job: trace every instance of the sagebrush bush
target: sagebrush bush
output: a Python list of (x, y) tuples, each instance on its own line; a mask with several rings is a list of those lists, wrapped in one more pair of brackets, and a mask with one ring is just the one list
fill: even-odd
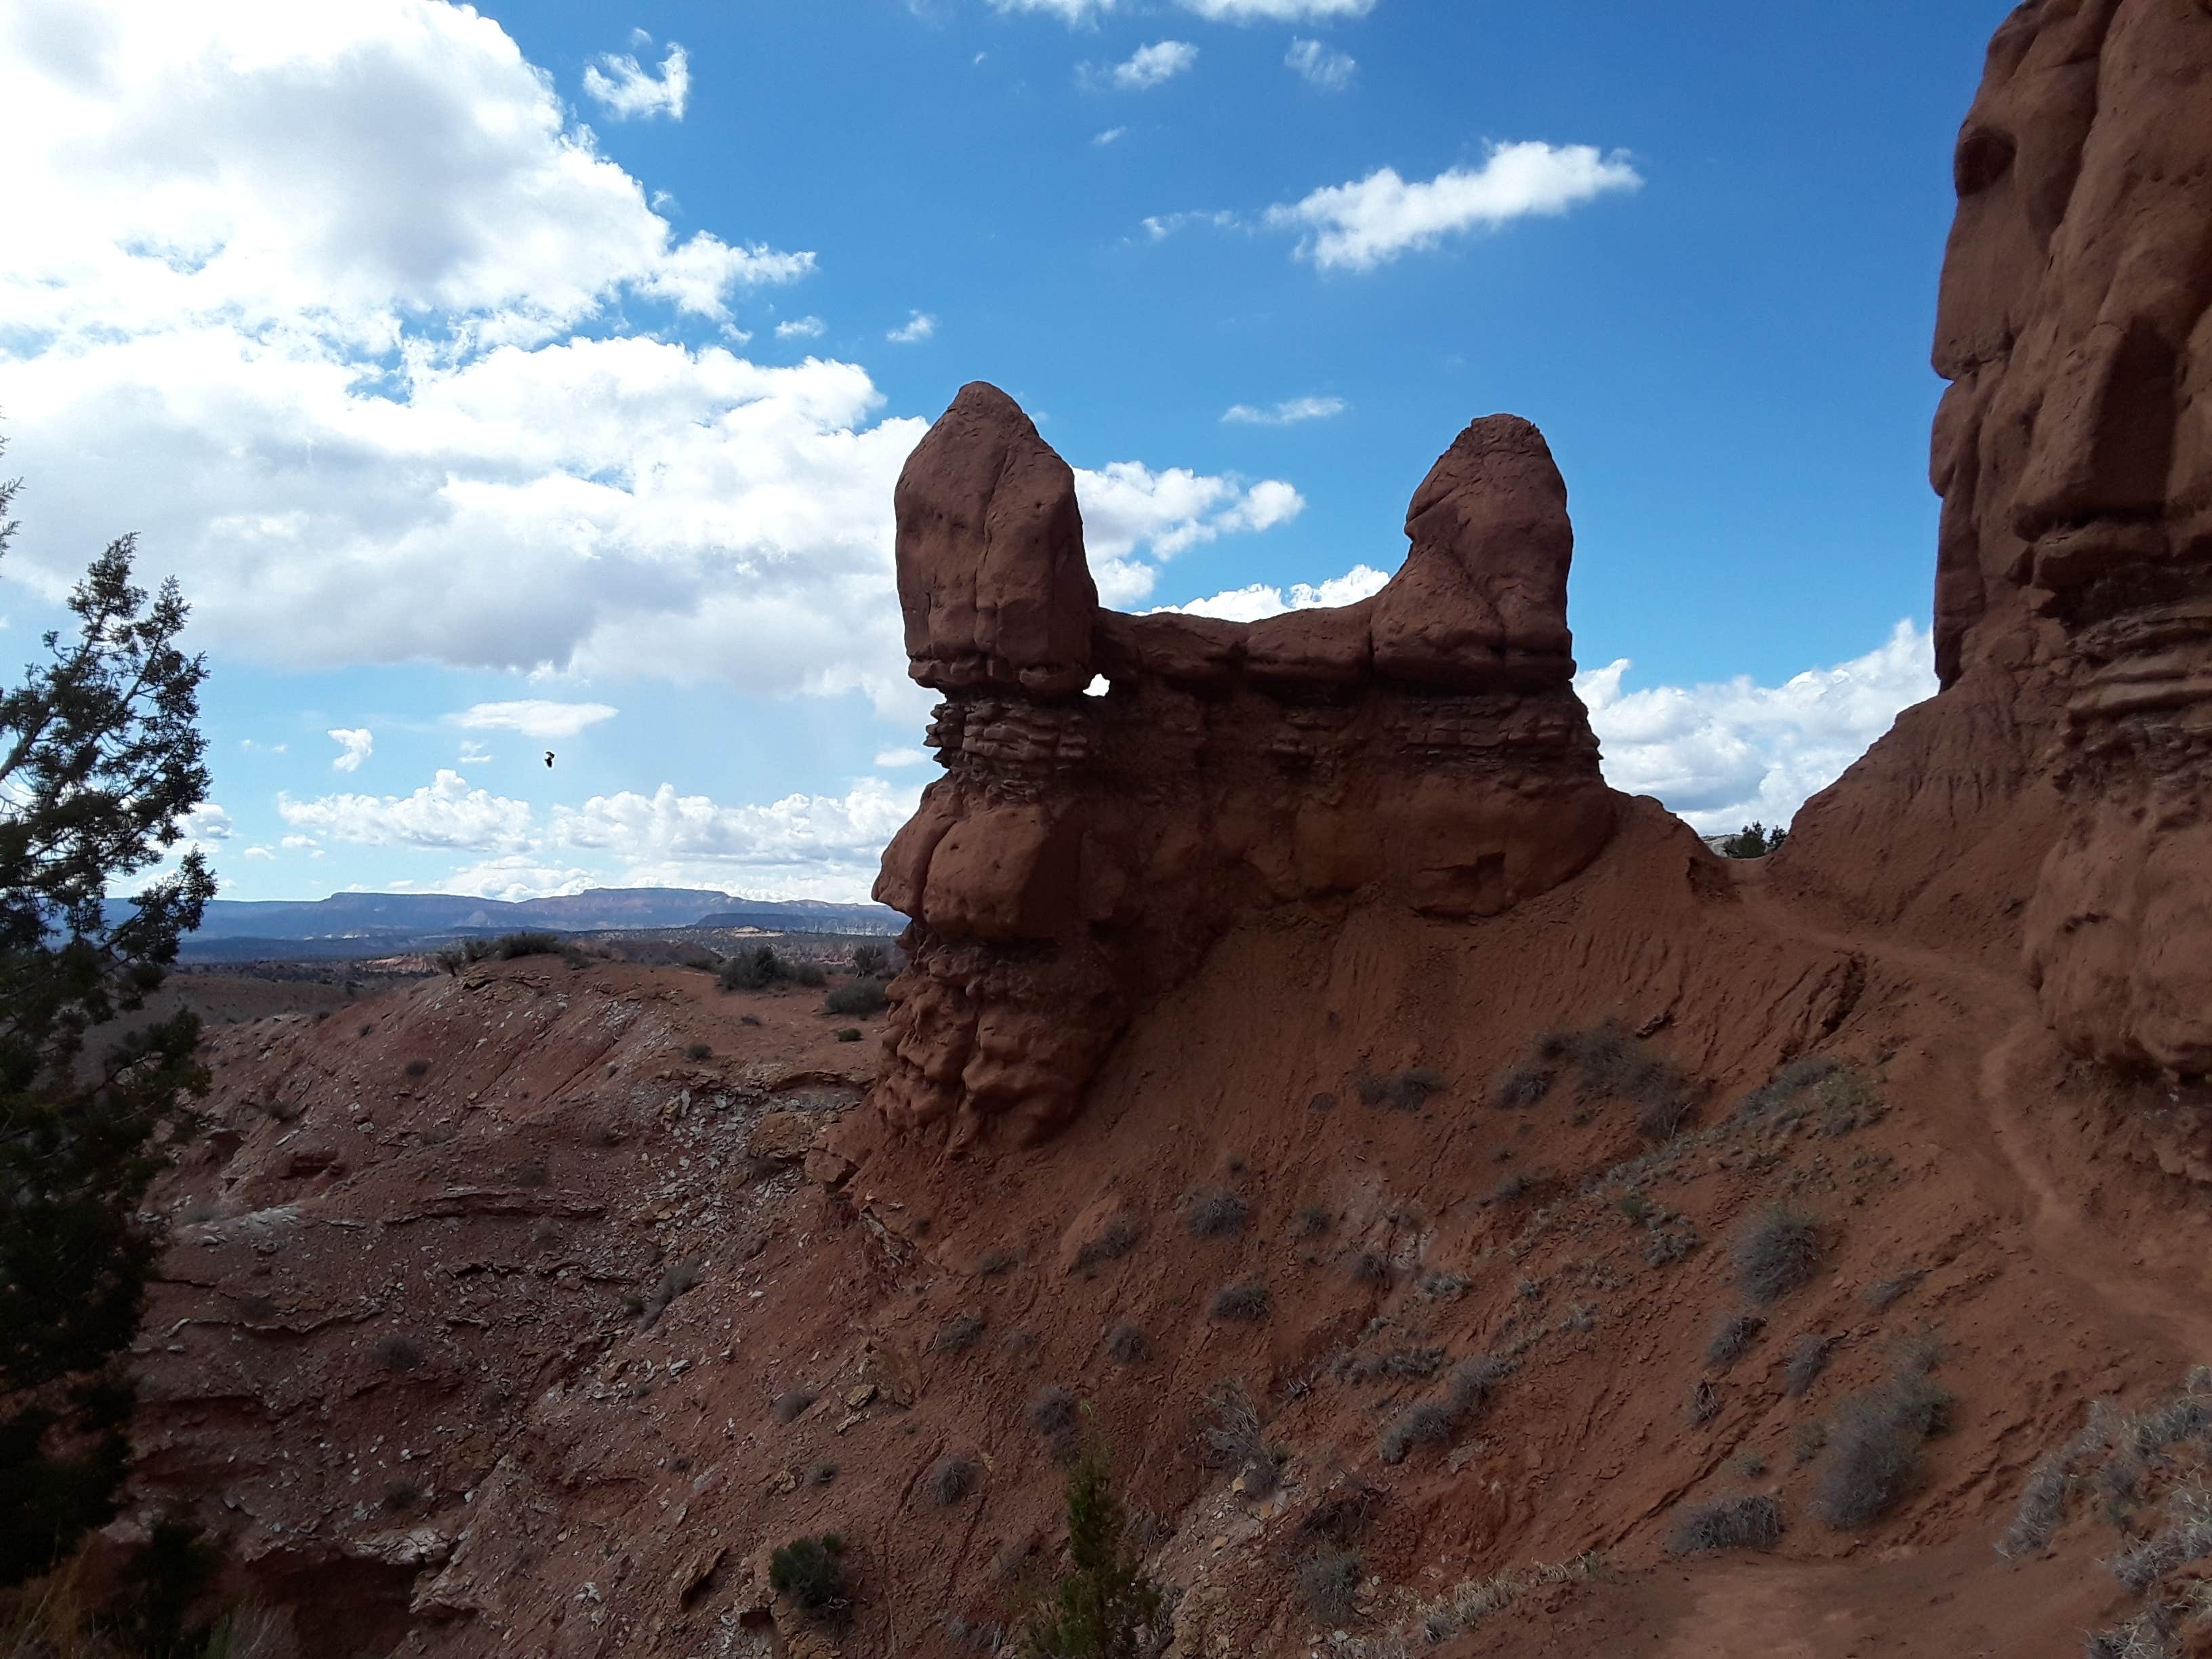
[(428, 1059), (420, 1057), (409, 1060), (404, 1068), (404, 1075), (410, 1079), (418, 1079), (427, 1074), (431, 1065)]
[[(1107, 1218), (1095, 1235), (1079, 1245), (1071, 1262), (1073, 1271), (1086, 1271), (1103, 1262), (1116, 1260), (1129, 1254), (1140, 1241), (1141, 1234), (1133, 1217), (1122, 1211)], [(1192, 1231), (1199, 1231), (1194, 1220)]]
[(851, 952), (851, 963), (855, 973), (866, 978), (882, 978), (887, 976), (890, 965), (890, 954), (888, 947), (881, 943), (867, 942), (855, 945)]
[(1775, 1496), (1760, 1494), (1717, 1498), (1687, 1504), (1680, 1509), (1668, 1547), (1675, 1554), (1691, 1554), (1735, 1548), (1770, 1548), (1780, 1540), (1784, 1529), (1782, 1505)]
[(845, 1546), (836, 1533), (799, 1537), (773, 1551), (769, 1577), (773, 1589), (812, 1618), (828, 1622), (839, 1617), (850, 1607), (852, 1592), (842, 1561)]
[(1708, 1346), (1706, 1356), (1708, 1364), (1716, 1369), (1726, 1368), (1747, 1352), (1765, 1326), (1764, 1318), (1745, 1311), (1723, 1312), (1717, 1319)]
[(1814, 1508), (1830, 1526), (1847, 1530), (1872, 1523), (1909, 1492), (1920, 1471), (1923, 1442), (1948, 1429), (1952, 1400), (1949, 1393), (1923, 1375), (1906, 1372), (1893, 1377), (1887, 1384), (1846, 1400), (1827, 1432), (1827, 1460), (1816, 1486)]
[(1212, 1304), (1213, 1315), (1218, 1318), (1248, 1322), (1259, 1322), (1267, 1318), (1271, 1307), (1269, 1293), (1264, 1283), (1256, 1279), (1226, 1285), (1218, 1291)]
[(1390, 1281), (1389, 1267), (1384, 1257), (1374, 1251), (1362, 1251), (1356, 1254), (1351, 1262), (1350, 1275), (1355, 1283), (1378, 1287), (1387, 1287)]
[(425, 1353), (420, 1343), (412, 1336), (401, 1334), (389, 1334), (379, 1338), (374, 1346), (374, 1353), (379, 1363), (388, 1370), (407, 1373), (419, 1368), (425, 1363)]
[(1226, 1190), (1212, 1190), (1192, 1193), (1185, 1203), (1185, 1224), (1191, 1235), (1200, 1237), (1214, 1237), (1231, 1235), (1242, 1231), (1249, 1219), (1249, 1206), (1241, 1195)]
[(1106, 1346), (1110, 1356), (1117, 1361), (1125, 1364), (1133, 1364), (1149, 1358), (1151, 1352), (1149, 1340), (1140, 1328), (1123, 1322), (1113, 1327), (1106, 1338)]
[(1524, 1109), (1535, 1106), (1549, 1094), (1557, 1075), (1549, 1066), (1530, 1062), (1511, 1066), (1500, 1072), (1492, 1083), (1490, 1102), (1494, 1108), (1503, 1110)]
[(1034, 1431), (1051, 1437), (1069, 1432), (1076, 1423), (1079, 1409), (1078, 1400), (1069, 1390), (1056, 1385), (1045, 1385), (1033, 1394), (1024, 1408), (1024, 1419)]
[(973, 1488), (981, 1468), (975, 1459), (964, 1454), (949, 1453), (939, 1458), (933, 1465), (927, 1479), (927, 1487), (934, 1502), (940, 1507), (948, 1507), (957, 1503)]
[(863, 977), (852, 980), (830, 990), (823, 1001), (823, 1012), (831, 1015), (863, 1018), (872, 1017), (883, 1012), (888, 1006), (885, 981), (878, 978)]
[(786, 958), (769, 945), (742, 950), (724, 961), (718, 971), (718, 981), (724, 991), (757, 990), (786, 982), (811, 988), (825, 984), (826, 974), (817, 964)]
[(1730, 1250), (1738, 1285), (1755, 1305), (1769, 1306), (1812, 1279), (1821, 1254), (1820, 1223), (1808, 1212), (1787, 1202), (1771, 1205), (1753, 1214), (1739, 1229)]
[(711, 1044), (702, 1042), (696, 1042), (685, 1046), (684, 1054), (686, 1058), (695, 1062), (704, 1061), (711, 1059), (714, 1052)]
[(1793, 1349), (1785, 1366), (1785, 1390), (1790, 1396), (1801, 1396), (1808, 1392), (1826, 1368), (1835, 1341), (1835, 1338), (1810, 1333), (1801, 1338)]
[(1206, 1431), (1207, 1444), (1242, 1474), (1246, 1495), (1255, 1499), (1264, 1498), (1274, 1492), (1280, 1479), (1279, 1461), (1265, 1443), (1257, 1410), (1241, 1382), (1231, 1380), (1215, 1384), (1208, 1397), (1217, 1416), (1216, 1425)]
[(1379, 1449), (1384, 1463), (1399, 1463), (1413, 1446), (1442, 1443), (1450, 1437), (1454, 1419), (1449, 1406), (1442, 1401), (1422, 1401), (1407, 1409), (1382, 1431)]
[(981, 1336), (986, 1328), (986, 1322), (981, 1316), (971, 1312), (962, 1312), (951, 1316), (933, 1335), (929, 1345), (931, 1353), (949, 1354), (960, 1352), (973, 1346)]
[(1324, 1547), (1308, 1557), (1299, 1568), (1299, 1584), (1312, 1619), (1321, 1626), (1333, 1626), (1348, 1621), (1356, 1612), (1356, 1594), (1364, 1569), (1359, 1555), (1346, 1550)]

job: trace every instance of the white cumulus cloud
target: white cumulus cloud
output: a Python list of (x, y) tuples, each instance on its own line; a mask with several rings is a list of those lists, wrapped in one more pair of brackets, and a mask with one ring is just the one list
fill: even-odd
[(432, 782), (404, 797), (337, 793), (301, 801), (283, 792), (277, 797), (278, 813), (289, 825), (326, 841), (360, 845), (434, 850), (465, 850), (506, 853), (521, 850), (531, 843), (534, 816), (528, 803), (471, 788), (460, 773), (440, 768)]
[(791, 339), (794, 338), (807, 339), (818, 337), (825, 332), (826, 325), (819, 317), (810, 315), (779, 322), (775, 331), (778, 338)]
[(582, 82), (585, 92), (617, 120), (666, 116), (674, 120), (683, 119), (690, 88), (689, 58), (683, 46), (671, 42), (656, 75), (641, 67), (635, 55), (605, 54), (585, 70)]
[(1176, 605), (1153, 607), (1158, 611), (1200, 616), (1248, 623), (1291, 611), (1349, 605), (1378, 592), (1389, 579), (1389, 574), (1361, 563), (1340, 576), (1328, 579), (1318, 584), (1294, 583), (1288, 591), (1268, 584), (1255, 584)]
[(1304, 22), (1364, 18), (1373, 9), (1377, 0), (1177, 0), (1183, 8), (1209, 21), (1237, 23), (1274, 22)]
[(616, 717), (619, 710), (605, 703), (539, 699), (522, 700), (480, 702), (447, 717), (451, 723), (465, 729), (513, 731), (534, 738), (562, 738), (572, 737), (592, 726)]
[(933, 315), (915, 311), (911, 313), (907, 323), (887, 332), (884, 337), (893, 343), (911, 343), (927, 340), (934, 336), (938, 322)]
[(1113, 65), (1108, 76), (1113, 86), (1122, 90), (1143, 90), (1155, 88), (1194, 68), (1200, 54), (1196, 46), (1171, 39), (1139, 47), (1129, 59)]
[(1294, 39), (1284, 64), (1312, 85), (1324, 90), (1341, 90), (1350, 83), (1358, 68), (1356, 60), (1346, 52), (1328, 47), (1321, 41), (1310, 39)]
[(896, 786), (867, 777), (842, 797), (795, 794), (764, 805), (725, 805), (703, 795), (684, 795), (665, 782), (651, 796), (631, 792), (591, 798), (578, 808), (555, 808), (550, 842), (569, 853), (617, 854), (624, 883), (632, 884), (771, 887), (792, 892), (864, 892), (872, 878), (883, 847), (911, 815), (920, 798), (920, 783)]
[(1158, 470), (1128, 461), (1095, 470), (1075, 468), (1076, 489), (1084, 521), (1087, 556), (1104, 605), (1121, 607), (1149, 596), (1158, 578), (1158, 562), (1225, 534), (1263, 531), (1297, 518), (1306, 504), (1294, 487), (1281, 480), (1267, 480), (1247, 486), (1234, 478), (1199, 474), (1182, 468)]
[(1091, 141), (1093, 146), (1102, 148), (1109, 146), (1116, 143), (1126, 135), (1128, 130), (1126, 126), (1117, 126), (1097, 133)]
[(1335, 416), (1348, 406), (1341, 398), (1308, 396), (1291, 399), (1266, 407), (1242, 404), (1232, 405), (1221, 417), (1224, 422), (1280, 426)]
[(374, 740), (373, 732), (366, 728), (335, 728), (328, 731), (327, 735), (340, 745), (342, 752), (332, 759), (331, 765), (334, 770), (349, 773), (356, 771), (373, 752)]
[[(285, 670), (400, 664), (724, 683), (750, 695), (865, 693), (887, 709), (910, 707), (892, 568), (891, 487), (927, 421), (891, 415), (868, 370), (854, 362), (757, 363), (737, 353), (734, 309), (765, 286), (803, 278), (814, 256), (676, 232), (638, 179), (609, 160), (497, 22), (461, 4), (149, 6), (131, 0), (0, 6), (0, 107), (11, 112), (9, 222), (0, 241), (0, 370), (14, 465), (38, 481), (36, 523), (10, 566), (49, 600), (82, 574), (75, 550), (131, 526), (192, 603), (195, 643), (222, 659)], [(656, 301), (725, 331), (715, 345), (658, 337), (632, 314)], [(896, 337), (923, 339), (934, 321), (918, 313)]]
[(1099, 15), (1114, 10), (1117, 0), (990, 0), (993, 8), (1000, 13), (1039, 13), (1058, 17), (1072, 26), (1093, 22)]
[(879, 769), (899, 769), (928, 763), (932, 757), (927, 750), (907, 747), (889, 749), (878, 752), (874, 757), (873, 765)]
[(1929, 635), (1909, 621), (1900, 621), (1881, 647), (1849, 662), (1800, 673), (1779, 686), (1760, 686), (1744, 676), (1720, 684), (1625, 690), (1630, 661), (1625, 659), (1578, 675), (1576, 683), (1602, 745), (1607, 780), (1625, 792), (1651, 794), (1702, 831), (1735, 830), (1753, 819), (1785, 823), (1806, 799), (1832, 781), (1890, 726), (1899, 711), (1936, 691)]
[(1449, 236), (1498, 226), (1528, 216), (1556, 216), (1606, 192), (1637, 189), (1643, 180), (1626, 155), (1579, 144), (1559, 146), (1534, 141), (1492, 146), (1480, 167), (1449, 169), (1431, 180), (1408, 182), (1387, 166), (1358, 181), (1317, 190), (1294, 204), (1268, 209), (1269, 224), (1304, 232), (1297, 252), (1320, 268), (1365, 271), (1409, 252), (1431, 249)]

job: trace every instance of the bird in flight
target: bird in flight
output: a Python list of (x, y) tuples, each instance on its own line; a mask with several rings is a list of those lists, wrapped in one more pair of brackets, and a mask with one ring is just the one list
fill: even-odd
[(555, 763), (555, 751), (549, 750), (544, 752), (544, 763), (550, 769)]

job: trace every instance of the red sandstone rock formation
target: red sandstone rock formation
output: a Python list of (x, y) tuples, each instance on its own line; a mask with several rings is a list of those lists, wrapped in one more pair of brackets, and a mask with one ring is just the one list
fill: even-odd
[[(1103, 1052), (1140, 1000), (1183, 979), (1232, 918), (1276, 905), (1378, 899), (1437, 917), (1491, 916), (1576, 874), (1606, 843), (1616, 811), (1572, 678), (1565, 596), (1572, 539), (1563, 482), (1534, 427), (1503, 415), (1471, 424), (1420, 484), (1406, 520), (1412, 550), (1396, 578), (1370, 601), (1251, 623), (1100, 611), (1085, 563), (1073, 474), (1005, 394), (981, 384), (967, 386), (911, 459), (897, 488), (899, 582), (914, 678), (946, 693), (930, 732), (946, 770), (887, 852), (876, 896), (913, 916), (912, 968), (894, 989), (893, 1062), (880, 1096), (893, 1120), (910, 1128), (949, 1121), (955, 1146), (996, 1120), (1030, 1139), (1065, 1122)], [(1081, 695), (1095, 669), (1109, 681), (1103, 696)]]
[[(2200, 1073), (2212, 1067), (2212, 7), (2159, 0), (2047, 0), (2019, 9), (1998, 32), (1954, 156), (1960, 206), (1943, 270), (1934, 363), (1951, 383), (1935, 424), (1930, 475), (1943, 497), (1934, 624), (1942, 696), (1913, 714), (1802, 820), (1801, 854), (1828, 883), (1901, 914), (1927, 889), (1951, 887), (1943, 864), (1962, 859), (1976, 873), (1959, 886), (2025, 906), (2025, 958), (2049, 1019), (2075, 1050), (2109, 1061)], [(2029, 889), (2021, 853), (2048, 846)], [(1992, 846), (2009, 871), (1979, 862)]]

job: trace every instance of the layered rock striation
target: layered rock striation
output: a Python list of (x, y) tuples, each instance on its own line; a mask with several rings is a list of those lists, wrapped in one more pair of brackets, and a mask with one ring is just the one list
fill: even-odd
[(911, 458), (897, 488), (897, 571), (913, 678), (944, 693), (928, 736), (945, 770), (886, 853), (876, 896), (910, 915), (909, 970), (894, 985), (890, 1065), (878, 1099), (900, 1127), (946, 1126), (956, 1146), (986, 1129), (1030, 1140), (1066, 1121), (1106, 1048), (1140, 1000), (1182, 980), (1232, 920), (1279, 905), (1372, 900), (1455, 919), (1492, 915), (1576, 874), (1603, 848), (1616, 817), (1583, 708), (1575, 696), (1565, 593), (1572, 542), (1564, 483), (1537, 429), (1510, 416), (1475, 421), (1438, 460), (1410, 504), (1405, 566), (1381, 592), (1353, 606), (1297, 612), (1249, 624), (1170, 614), (1127, 616), (1101, 610), (1086, 567), (1073, 474), (1008, 397), (980, 383), (966, 387)]

